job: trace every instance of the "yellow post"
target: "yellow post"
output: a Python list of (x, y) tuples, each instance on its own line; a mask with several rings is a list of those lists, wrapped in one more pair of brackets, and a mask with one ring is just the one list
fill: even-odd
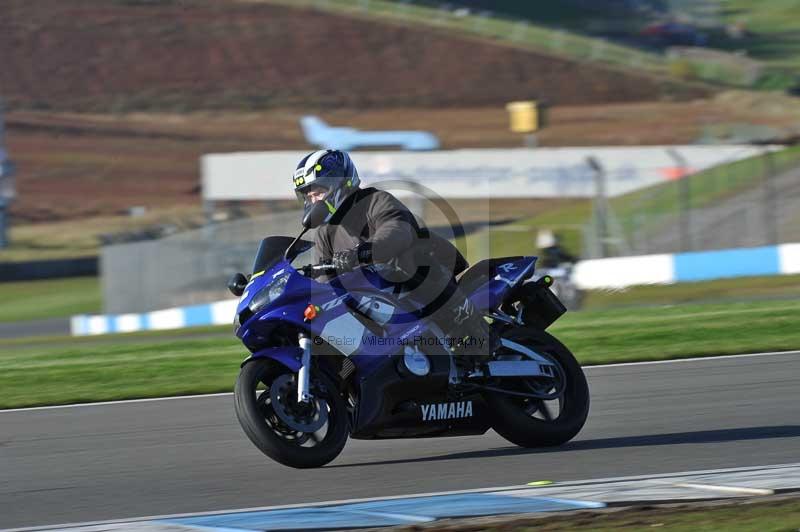
[(514, 102), (509, 102), (506, 106), (510, 119), (510, 131), (518, 133), (531, 133), (539, 130), (538, 115), (538, 106), (536, 101), (516, 101)]
[(510, 102), (506, 105), (506, 109), (509, 113), (510, 123), (510, 129), (512, 132), (525, 134), (525, 144), (530, 147), (536, 146), (536, 138), (534, 133), (541, 129), (545, 124), (545, 107), (539, 102), (535, 100), (530, 101), (520, 101)]

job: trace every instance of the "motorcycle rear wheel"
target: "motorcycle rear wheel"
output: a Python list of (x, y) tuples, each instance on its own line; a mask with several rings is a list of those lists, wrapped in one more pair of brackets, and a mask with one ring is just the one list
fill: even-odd
[[(548, 333), (530, 328), (517, 328), (502, 336), (521, 344), (550, 359), (560, 367), (559, 378), (565, 379), (563, 390), (558, 399), (549, 401), (520, 397), (497, 392), (486, 392), (484, 396), (494, 416), (492, 424), (494, 430), (507, 440), (522, 447), (541, 447), (558, 446), (572, 439), (584, 426), (589, 410), (589, 389), (583, 371), (568, 348)], [(526, 393), (545, 393), (560, 387), (543, 379), (505, 379), (503, 386), (517, 392)], [(554, 413), (552, 403), (558, 401), (558, 411)]]
[[(296, 468), (311, 468), (320, 467), (334, 460), (345, 446), (349, 432), (349, 418), (345, 404), (332, 380), (320, 372), (313, 373), (311, 383), (311, 391), (315, 398), (310, 406), (298, 405), (296, 399), (296, 375), (281, 364), (268, 360), (254, 360), (243, 367), (236, 382), (234, 393), (235, 409), (240, 425), (250, 440), (265, 454), (279, 463)], [(292, 425), (292, 419), (297, 419), (296, 424)], [(273, 391), (272, 387), (281, 387)]]

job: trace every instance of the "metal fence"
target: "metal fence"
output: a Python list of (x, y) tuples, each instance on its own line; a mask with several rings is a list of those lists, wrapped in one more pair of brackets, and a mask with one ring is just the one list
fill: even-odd
[(592, 221), (583, 228), (583, 256), (588, 259), (609, 256), (663, 253), (769, 245), (800, 240), (800, 148), (776, 152), (765, 150), (763, 155), (714, 168), (678, 179), (667, 186), (653, 187), (608, 201), (601, 193), (593, 200)]
[[(681, 177), (677, 175), (671, 181), (615, 197), (607, 193), (606, 180), (611, 173), (595, 160), (595, 197), (588, 201), (579, 201), (542, 213), (530, 212), (532, 217), (505, 224), (486, 227), (467, 238), (468, 259), (473, 262), (482, 258), (537, 253), (537, 238), (541, 231), (553, 232), (560, 237), (562, 244), (570, 253), (583, 259), (763, 246), (800, 241), (800, 147), (772, 152), (765, 147), (762, 155), (717, 166)], [(675, 170), (687, 170), (690, 166), (676, 161)]]
[(236, 272), (250, 272), (260, 240), (269, 235), (296, 235), (299, 231), (299, 215), (296, 211), (209, 225), (199, 230), (188, 231), (157, 240), (108, 246), (102, 248), (100, 260), (101, 279), (105, 313), (143, 312), (177, 306), (209, 302), (231, 297), (226, 288), (227, 279)]

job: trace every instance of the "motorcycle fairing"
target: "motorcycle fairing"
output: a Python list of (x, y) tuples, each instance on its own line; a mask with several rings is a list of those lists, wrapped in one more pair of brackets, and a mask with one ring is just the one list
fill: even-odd
[(262, 358), (270, 358), (280, 363), (295, 372), (299, 371), (301, 364), (302, 349), (298, 347), (286, 346), (280, 347), (271, 347), (260, 350), (252, 354), (242, 362), (241, 367), (252, 360)]
[(499, 306), (511, 289), (532, 275), (537, 258), (533, 256), (522, 256), (497, 259), (487, 259), (477, 263), (464, 273), (459, 283), (469, 294), (470, 299), (477, 308), (483, 310), (490, 310)]
[[(457, 396), (451, 394), (448, 387), (449, 359), (445, 351), (430, 354), (431, 373), (424, 377), (418, 377), (403, 371), (402, 356), (396, 355), (384, 360), (383, 364), (371, 375), (358, 381), (359, 398), (353, 416), (351, 437), (357, 439), (413, 438), (443, 436), (480, 435), (490, 429), (490, 414), (482, 397), (479, 393)], [(428, 410), (433, 405), (450, 405), (463, 407), (469, 401), (469, 416), (445, 416), (441, 419), (427, 420), (422, 408)]]
[[(345, 275), (334, 283), (321, 283), (303, 276), (283, 259), (267, 271), (255, 273), (246, 287), (237, 306), (237, 319), (241, 324), (236, 334), (252, 353), (262, 349), (277, 328), (292, 327), (298, 331), (303, 330), (313, 338), (319, 338), (346, 356), (351, 357), (362, 375), (370, 374), (388, 357), (396, 353), (409, 334), (423, 335), (431, 326), (424, 322), (396, 321), (388, 317), (378, 324), (365, 316), (361, 309), (366, 301), (378, 303), (382, 301), (391, 302), (388, 306), (398, 309), (402, 313), (407, 313), (400, 303), (381, 293), (380, 289), (392, 288), (376, 271), (367, 268)], [(283, 276), (289, 277), (281, 294), (263, 308), (252, 314), (248, 305), (258, 293)], [(317, 317), (310, 321), (305, 319), (304, 312), (310, 303), (318, 308)]]

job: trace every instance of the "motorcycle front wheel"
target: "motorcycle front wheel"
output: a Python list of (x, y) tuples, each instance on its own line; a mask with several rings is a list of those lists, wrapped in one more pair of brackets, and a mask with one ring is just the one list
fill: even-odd
[(311, 468), (320, 467), (335, 459), (345, 446), (349, 432), (349, 418), (345, 404), (333, 381), (321, 372), (312, 374), (311, 383), (312, 402), (300, 403), (296, 399), (297, 375), (279, 363), (269, 360), (254, 360), (243, 367), (236, 382), (234, 393), (235, 409), (239, 422), (248, 438), (265, 454), (279, 463), (296, 468)]
[[(485, 392), (484, 396), (494, 416), (492, 424), (494, 430), (508, 441), (523, 447), (537, 447), (558, 446), (572, 439), (583, 427), (589, 412), (589, 389), (583, 371), (568, 348), (546, 332), (530, 328), (518, 328), (508, 332), (502, 337), (523, 345), (553, 362), (558, 370), (554, 378), (537, 378), (525, 377), (504, 379), (494, 387), (501, 387), (517, 394), (513, 395), (497, 391)], [(516, 356), (511, 354), (504, 354), (502, 349), (497, 355), (499, 359)], [(533, 398), (525, 395), (537, 395), (544, 398)]]

